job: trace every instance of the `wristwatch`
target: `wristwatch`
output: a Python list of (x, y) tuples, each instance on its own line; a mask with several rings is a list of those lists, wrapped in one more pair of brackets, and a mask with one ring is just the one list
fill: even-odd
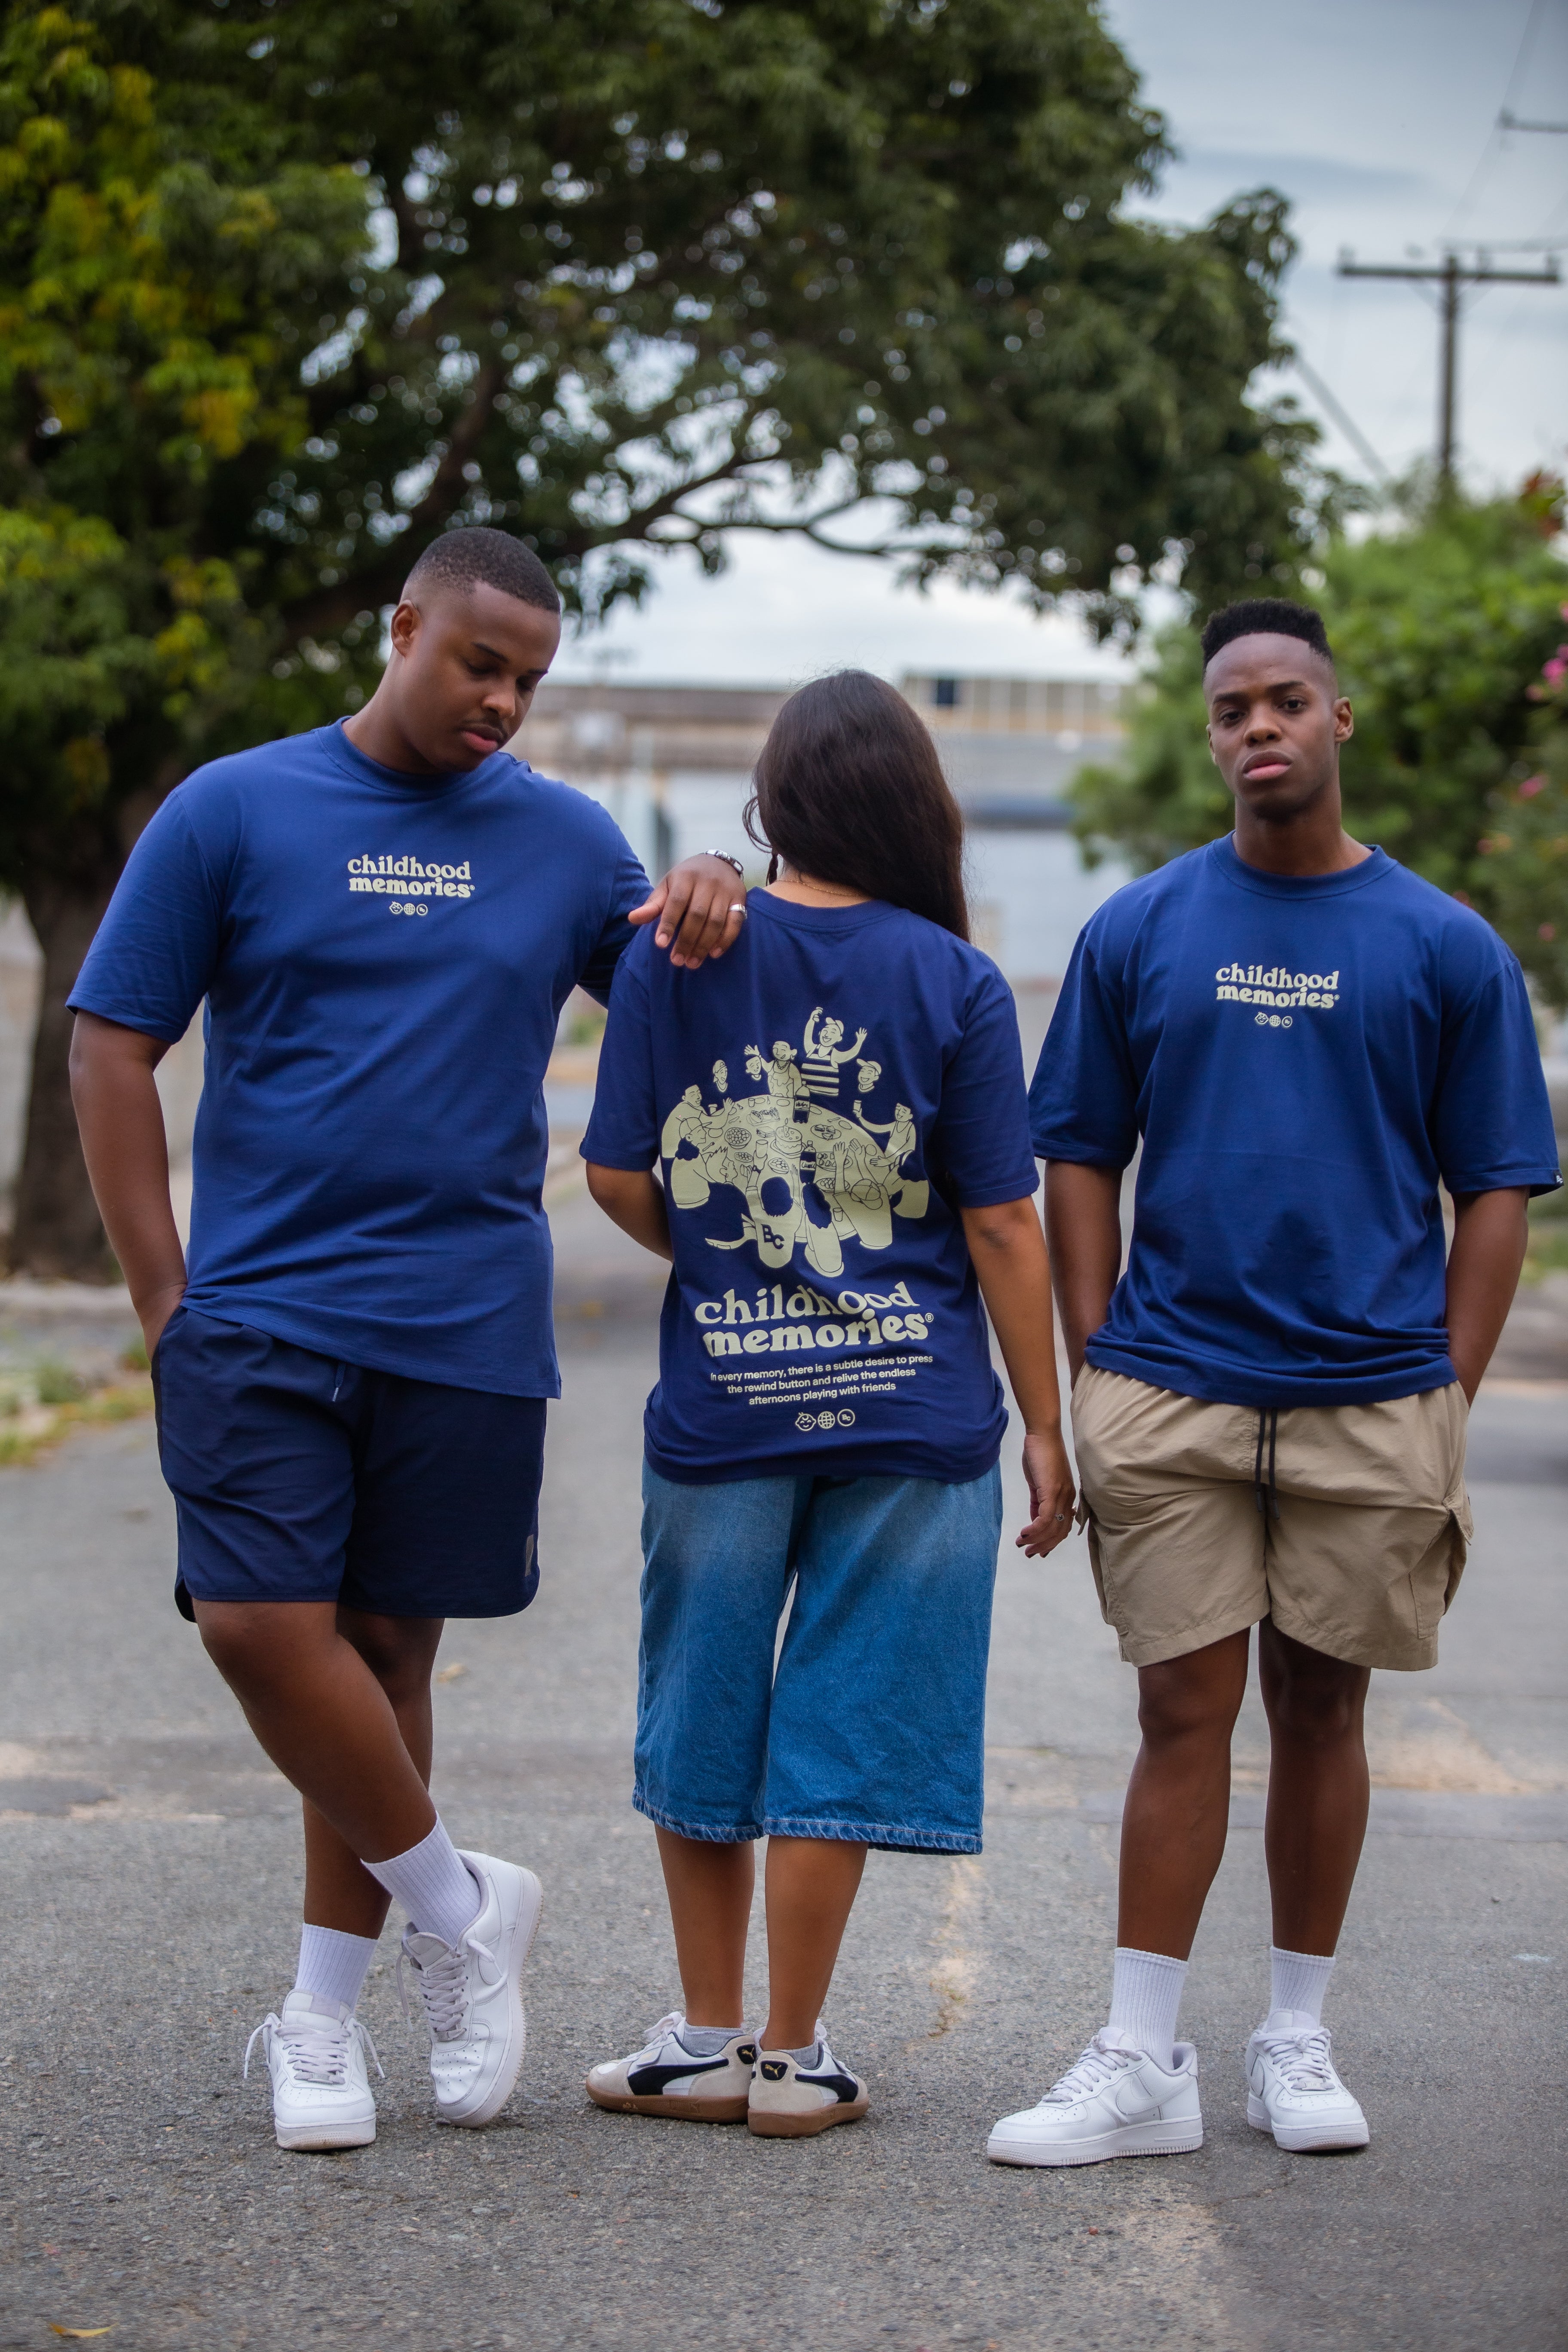
[(714, 857), (730, 866), (741, 879), (744, 881), (744, 869), (740, 860), (729, 853), (715, 849), (709, 849), (700, 854)]

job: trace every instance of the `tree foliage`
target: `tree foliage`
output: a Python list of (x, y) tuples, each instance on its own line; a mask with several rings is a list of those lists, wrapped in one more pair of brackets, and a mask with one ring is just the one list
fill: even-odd
[[(1332, 546), (1310, 598), (1323, 612), (1342, 684), (1355, 708), (1355, 732), (1341, 761), (1347, 825), (1492, 919), (1552, 1002), (1568, 1003), (1562, 898), (1568, 839), (1568, 768), (1552, 782), (1568, 753), (1560, 693), (1542, 673), (1561, 635), (1568, 572), (1552, 541), (1560, 514), (1542, 520), (1528, 499), (1476, 506), (1436, 504), (1394, 533)], [(1073, 783), (1078, 833), (1091, 861), (1113, 850), (1142, 872), (1231, 829), (1233, 805), (1208, 753), (1196, 631), (1184, 624), (1163, 633), (1121, 762), (1082, 769)], [(1556, 710), (1556, 732), (1550, 732), (1542, 693)]]
[(1138, 582), (1174, 565), (1201, 596), (1294, 564), (1312, 529), (1300, 479), (1311, 428), (1247, 401), (1248, 381), (1274, 354), (1279, 280), (1291, 252), (1279, 198), (1257, 192), (1189, 233), (1129, 216), (1166, 156), (1163, 130), (1091, 0), (9, 0), (0, 22), (0, 711), (11, 753), (0, 815), (0, 886), (21, 889), (41, 938), (74, 892), (74, 939), (156, 798), (200, 759), (356, 708), (375, 673), (379, 615), (433, 534), (474, 520), (527, 535), (583, 614), (645, 594), (661, 560), (720, 568), (733, 529), (865, 536), (922, 581), (944, 573), (1046, 603), (1070, 591), (1103, 629), (1130, 626)]

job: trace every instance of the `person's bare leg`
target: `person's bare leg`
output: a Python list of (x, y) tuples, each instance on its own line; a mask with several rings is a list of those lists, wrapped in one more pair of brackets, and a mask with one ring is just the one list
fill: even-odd
[[(363, 1658), (390, 1702), (404, 1748), (426, 1788), (432, 1765), (433, 1734), (430, 1678), (445, 1621), (391, 1618), (339, 1608), (337, 1628)], [(303, 1919), (309, 1924), (373, 1938), (380, 1934), (391, 1899), (309, 1797), (302, 1799), (306, 1855)]]
[(1264, 1844), (1271, 1891), (1273, 1943), (1284, 1951), (1330, 1957), (1335, 1951), (1360, 1857), (1368, 1815), (1370, 1782), (1363, 1732), (1370, 1670), (1331, 1658), (1285, 1635), (1267, 1619), (1259, 1629), (1259, 1672), (1272, 1748)]
[(663, 1827), (655, 1828), (670, 1909), (688, 2022), (694, 2027), (734, 2027), (744, 2021), (744, 1964), (754, 1877), (754, 1849), (751, 1843), (723, 1843), (686, 1838)]
[(816, 2042), (817, 2020), (827, 1992), (844, 1932), (864, 1872), (867, 1846), (849, 1841), (773, 1837), (769, 1840), (765, 1874), (771, 2011), (760, 2042), (767, 2050), (801, 2049)]
[(404, 1740), (391, 1699), (356, 1647), (340, 1630), (333, 1602), (214, 1603), (198, 1601), (194, 1604), (204, 1644), (239, 1702), (263, 1749), (304, 1799), (311, 1803), (355, 1856), (373, 1864), (406, 1852), (428, 1836), (437, 1818), (421, 1773)]
[(1184, 1656), (1140, 1669), (1140, 1725), (1143, 1738), (1128, 1785), (1121, 1838), (1118, 1945), (1184, 1961), (1188, 1958), (1206, 1896), (1223, 1855), (1227, 1830), (1231, 1738), (1246, 1686), (1249, 1633), (1245, 1630)]

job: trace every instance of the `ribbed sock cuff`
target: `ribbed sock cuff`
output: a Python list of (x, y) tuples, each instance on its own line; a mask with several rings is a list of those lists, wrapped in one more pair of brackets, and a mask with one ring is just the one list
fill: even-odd
[(1188, 1963), (1170, 1957), (1120, 1947), (1115, 1949), (1112, 2000), (1109, 2025), (1126, 2032), (1167, 2072), (1173, 2067), (1174, 2034)]
[(1323, 2002), (1335, 1962), (1334, 1957), (1302, 1954), (1270, 1946), (1271, 2011), (1289, 2011), (1309, 2015), (1314, 2025), (1321, 2024)]
[(295, 1990), (309, 1992), (319, 1999), (342, 2004), (352, 2012), (355, 2008), (377, 1948), (375, 1939), (308, 1924), (302, 1924)]
[(460, 1857), (439, 1818), (429, 1833), (416, 1846), (401, 1854), (363, 1865), (403, 1907), (416, 1930), (432, 1933), (452, 1946), (478, 1916), (482, 1903), (479, 1884)]

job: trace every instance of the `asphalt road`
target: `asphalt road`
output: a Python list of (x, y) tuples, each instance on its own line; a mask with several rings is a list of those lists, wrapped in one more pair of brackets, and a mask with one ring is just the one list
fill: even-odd
[(1252, 1702), (1242, 1727), (1232, 1844), (1197, 1947), (1182, 2028), (1200, 2047), (1208, 2140), (1198, 2155), (1063, 2173), (1002, 2171), (981, 2156), (994, 2116), (1037, 2096), (1101, 2019), (1112, 1937), (1117, 1793), (1132, 1748), (1132, 1683), (1097, 1613), (1081, 1542), (1041, 1566), (1005, 1554), (995, 1615), (987, 1850), (974, 1861), (873, 1856), (827, 2016), (836, 2046), (872, 2084), (866, 2123), (801, 2144), (597, 2113), (582, 2095), (587, 2064), (628, 2047), (679, 1995), (650, 1832), (627, 1803), (635, 1684), (638, 1416), (653, 1359), (658, 1276), (576, 1196), (556, 1210), (566, 1397), (552, 1418), (539, 1602), (521, 1621), (449, 1628), (438, 1701), (437, 1796), (458, 1840), (530, 1862), (545, 1882), (546, 1913), (530, 1976), (531, 2057), (510, 2110), (484, 2134), (445, 2132), (432, 2123), (418, 2046), (395, 2004), (390, 1931), (365, 2005), (387, 2071), (376, 2145), (328, 2158), (282, 2154), (271, 2141), (264, 2078), (239, 2082), (244, 2037), (289, 1984), (299, 1917), (296, 1813), (170, 1602), (172, 1520), (146, 1422), (82, 1433), (35, 1468), (0, 1471), (0, 1818), (4, 2232), (0, 2240), (0, 2347), (58, 2345), (57, 2329), (111, 2328), (107, 2347), (832, 2347), (832, 2352), (1098, 2352), (1136, 2347), (1542, 2351), (1563, 2346), (1564, 2054), (1568, 1391), (1512, 1381), (1481, 1397), (1471, 1427), (1478, 1545), (1436, 1674), (1375, 1683), (1373, 1826), (1330, 2003), (1338, 2055), (1373, 2126), (1364, 2154), (1289, 2158), (1247, 2127), (1239, 2053), (1266, 2000), (1268, 1925), (1259, 1836), (1265, 1753)]

